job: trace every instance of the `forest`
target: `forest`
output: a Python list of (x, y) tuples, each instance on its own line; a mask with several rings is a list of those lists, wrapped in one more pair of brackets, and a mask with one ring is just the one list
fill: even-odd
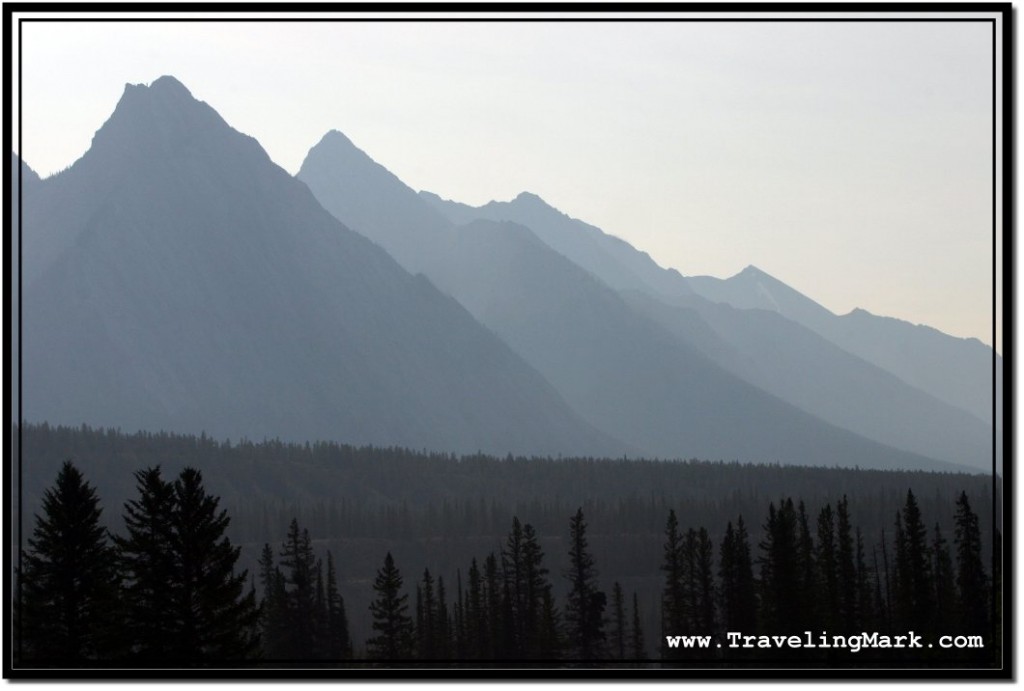
[[(981, 475), (748, 465), (728, 462), (464, 457), (407, 450), (271, 441), (230, 443), (193, 436), (27, 425), (14, 430), (21, 454), (24, 551), (15, 557), (15, 655), (28, 665), (81, 667), (99, 663), (126, 666), (282, 665), (299, 662), (330, 666), (409, 665), (760, 666), (776, 665), (977, 667), (998, 664), (1001, 626), (1001, 564), (992, 478)], [(983, 649), (850, 650), (671, 649), (665, 636), (745, 634), (903, 634), (911, 630), (933, 642), (943, 635), (982, 635)]]

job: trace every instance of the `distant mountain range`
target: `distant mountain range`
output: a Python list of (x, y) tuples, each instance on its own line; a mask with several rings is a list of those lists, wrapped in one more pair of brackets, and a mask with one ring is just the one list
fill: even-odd
[(40, 182), (35, 194), (25, 196), (24, 413), (29, 420), (153, 430), (204, 431), (219, 437), (334, 439), (444, 451), (555, 454), (575, 447), (586, 454), (631, 452), (631, 448), (584, 423), (565, 403), (549, 383), (457, 303), (421, 277), (410, 275), (379, 247), (341, 224), (318, 204), (307, 187), (274, 164), (255, 140), (231, 129), (212, 108), (194, 99), (180, 82), (166, 76), (147, 86), (128, 86), (111, 117), (96, 134), (88, 152), (68, 170)]
[(259, 438), (328, 439), (456, 452), (696, 458), (875, 468), (992, 469), (992, 351), (982, 344), (859, 311), (841, 318), (752, 266), (729, 280), (680, 276), (623, 241), (554, 209), (532, 193), (475, 208), (414, 191), (335, 130), (312, 148), (295, 179), (274, 164), (256, 141), (237, 132), (170, 76), (146, 86), (130, 86), (84, 156), (65, 172), (42, 180), (23, 172), (24, 398), (26, 420)]

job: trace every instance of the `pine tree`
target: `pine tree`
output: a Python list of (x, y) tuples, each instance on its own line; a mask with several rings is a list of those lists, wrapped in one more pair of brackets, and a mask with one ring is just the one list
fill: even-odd
[(372, 659), (390, 661), (411, 659), (413, 655), (414, 637), (413, 624), (407, 613), (408, 609), (408, 595), (401, 592), (403, 580), (400, 573), (394, 562), (392, 555), (388, 552), (385, 558), (383, 567), (378, 570), (373, 588), (376, 594), (375, 600), (369, 606), (373, 618), (372, 629), (378, 634), (367, 641), (367, 652)]
[(434, 589), (434, 582), (429, 570), (425, 568), (422, 582), (417, 588), (417, 615), (416, 628), (417, 650), (419, 659), (429, 660), (437, 659), (437, 608)]
[(873, 630), (877, 630), (878, 612), (875, 605), (875, 597), (877, 582), (877, 565), (873, 572), (867, 567), (864, 542), (860, 527), (857, 527), (855, 533), (856, 557), (856, 609), (859, 623), (861, 628)]
[(836, 519), (836, 572), (839, 612), (839, 632), (846, 633), (860, 631), (861, 620), (857, 609), (858, 593), (855, 547), (850, 520), (848, 500), (845, 494), (837, 504)]
[(126, 583), (127, 630), (137, 657), (143, 660), (191, 664), (250, 658), (258, 651), (258, 612), (253, 591), (246, 592), (247, 572), (234, 572), (241, 548), (234, 547), (225, 535), (230, 520), (225, 510), (219, 510), (219, 499), (208, 494), (203, 486), (201, 472), (187, 466), (173, 483), (163, 481), (158, 467), (136, 473), (140, 498), (125, 504), (126, 537), (116, 539)]
[(638, 596), (634, 590), (633, 597), (632, 622), (631, 636), (630, 640), (632, 657), (637, 660), (641, 660), (646, 658), (646, 651), (642, 624), (639, 613)]
[(176, 560), (180, 567), (178, 581), (174, 583), (176, 619), (182, 629), (175, 642), (173, 658), (191, 663), (247, 659), (258, 649), (257, 622), (258, 614), (254, 593), (246, 591), (247, 571), (234, 572), (241, 549), (233, 546), (225, 535), (230, 519), (225, 510), (219, 510), (219, 499), (208, 494), (203, 486), (201, 471), (190, 467), (184, 469), (174, 484), (173, 527), (173, 543)]
[(512, 527), (501, 555), (502, 570), (504, 577), (504, 591), (507, 595), (506, 600), (506, 625), (508, 632), (505, 637), (508, 647), (502, 646), (510, 658), (523, 658), (527, 637), (526, 624), (528, 606), (527, 599), (527, 579), (523, 553), (524, 545), (523, 529), (517, 516), (512, 518)]
[(284, 576), (274, 562), (274, 553), (269, 544), (265, 544), (259, 560), (259, 577), (263, 595), (260, 606), (260, 624), (262, 657), (272, 660), (280, 660), (286, 658), (288, 651), (288, 620), (287, 599)]
[(567, 601), (566, 614), (570, 651), (575, 659), (587, 661), (600, 659), (604, 651), (605, 639), (604, 622), (605, 594), (598, 589), (596, 583), (597, 573), (592, 555), (587, 550), (586, 527), (581, 507), (570, 520), (570, 567), (566, 575), (570, 583), (570, 589)]
[(548, 570), (543, 564), (544, 555), (532, 524), (526, 524), (523, 529), (522, 557), (525, 591), (523, 601), (523, 628), (525, 639), (524, 655), (527, 659), (544, 658), (551, 659), (552, 651), (546, 649), (541, 641), (557, 639), (558, 632), (550, 628), (550, 622), (545, 625), (544, 614), (544, 605), (545, 595), (550, 597), (551, 585), (547, 578)]
[(727, 631), (744, 631), (753, 632), (756, 626), (756, 597), (748, 537), (741, 515), (734, 530), (731, 520), (727, 525), (726, 532), (720, 547), (719, 572), (720, 586), (719, 599), (722, 624)]
[(676, 649), (669, 649), (664, 642), (667, 636), (683, 635), (689, 632), (687, 624), (687, 604), (686, 575), (684, 561), (684, 544), (679, 532), (678, 522), (674, 510), (670, 510), (666, 523), (665, 534), (666, 540), (663, 546), (663, 558), (661, 569), (665, 573), (661, 600), (662, 648), (662, 656), (674, 658), (680, 656)]
[(759, 545), (762, 553), (759, 558), (762, 594), (762, 621), (765, 630), (780, 634), (800, 632), (800, 623), (806, 619), (812, 605), (806, 602), (801, 589), (801, 571), (798, 550), (797, 528), (798, 518), (791, 499), (785, 499), (778, 510), (770, 503), (767, 521), (764, 527), (765, 538)]
[(623, 591), (620, 583), (617, 581), (613, 584), (612, 599), (612, 628), (611, 632), (612, 658), (620, 660), (625, 659), (626, 655), (626, 643), (627, 639), (626, 620)]
[(315, 656), (318, 644), (316, 627), (318, 612), (316, 601), (316, 580), (317, 564), (308, 530), (300, 528), (297, 520), (293, 518), (280, 554), (282, 571), (285, 576), (288, 636), (285, 657), (289, 659), (308, 659)]
[(822, 597), (822, 610), (819, 614), (822, 618), (823, 628), (840, 630), (839, 607), (838, 565), (837, 563), (834, 518), (833, 510), (830, 504), (826, 504), (820, 511), (817, 526), (817, 542), (816, 567), (819, 578), (819, 586)]
[(437, 580), (437, 607), (435, 617), (435, 648), (438, 659), (449, 659), (452, 655), (452, 624), (447, 603), (447, 595), (443, 577), (439, 576)]
[(331, 552), (327, 551), (326, 601), (326, 639), (323, 647), (326, 659), (337, 660), (350, 659), (352, 655), (352, 647), (344, 601), (337, 587), (337, 576)]
[(484, 593), (486, 629), (485, 633), (486, 649), (485, 658), (490, 659), (500, 659), (504, 656), (501, 646), (506, 619), (504, 606), (506, 601), (504, 597), (504, 583), (499, 575), (498, 562), (493, 552), (486, 557), (484, 564)]
[(799, 562), (799, 587), (807, 606), (798, 614), (802, 618), (794, 623), (800, 628), (804, 628), (820, 624), (822, 619), (821, 606), (821, 589), (819, 585), (819, 566), (815, 558), (816, 550), (809, 526), (809, 521), (804, 502), (801, 500), (798, 505), (798, 526), (799, 530), (797, 551)]
[(909, 489), (903, 511), (904, 553), (904, 569), (897, 575), (902, 584), (900, 592), (904, 599), (905, 625), (916, 631), (931, 632), (934, 615), (934, 583), (931, 565), (932, 561), (925, 527), (915, 497)]
[(695, 568), (695, 579), (697, 587), (697, 606), (694, 618), (694, 629), (698, 631), (711, 632), (715, 627), (715, 589), (713, 560), (714, 548), (707, 531), (704, 527), (700, 527), (697, 533)]
[(489, 657), (489, 651), (487, 643), (488, 625), (486, 617), (486, 609), (481, 574), (476, 559), (473, 557), (468, 574), (468, 588), (466, 606), (466, 632), (468, 655), (469, 659), (483, 659)]
[(171, 584), (177, 581), (177, 566), (174, 561), (172, 525), (175, 499), (173, 485), (163, 480), (159, 466), (135, 472), (137, 498), (124, 504), (125, 536), (115, 536), (119, 566), (124, 578), (123, 594), (125, 638), (131, 642), (130, 652), (133, 658), (148, 662), (159, 662), (169, 659), (178, 630)]
[(63, 663), (109, 659), (117, 652), (113, 634), (116, 598), (116, 577), (114, 552), (100, 523), (101, 511), (96, 493), (71, 462), (67, 460), (58, 473), (54, 487), (44, 493), (42, 505), (43, 515), (36, 515), (36, 525), (23, 558), (24, 568), (20, 580), (22, 602), (17, 611), (20, 630), (15, 640), (15, 655), (34, 664)]
[(956, 618), (950, 615), (950, 611), (956, 608), (948, 606), (957, 601), (954, 569), (947, 542), (942, 534), (940, 526), (937, 522), (934, 527), (933, 538), (931, 550), (935, 589), (934, 594), (934, 601), (940, 605), (936, 607), (934, 623), (937, 631), (952, 630)]
[(556, 660), (561, 658), (566, 646), (562, 616), (556, 605), (550, 588), (544, 590), (542, 597), (541, 614), (536, 657), (543, 659)]
[(956, 555), (956, 582), (958, 594), (956, 602), (960, 628), (966, 633), (986, 635), (990, 630), (990, 583), (982, 562), (982, 542), (978, 518), (971, 508), (966, 492), (962, 492), (956, 503), (954, 539)]

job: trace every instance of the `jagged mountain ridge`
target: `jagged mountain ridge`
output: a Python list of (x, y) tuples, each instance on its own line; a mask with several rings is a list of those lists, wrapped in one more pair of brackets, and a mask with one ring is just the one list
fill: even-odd
[(423, 278), (410, 275), (379, 247), (343, 226), (317, 203), (308, 189), (274, 164), (255, 140), (237, 132), (173, 78), (162, 77), (147, 87), (128, 85), (112, 116), (95, 135), (91, 149), (67, 171), (42, 181), (32, 206), (25, 208), (24, 404), (26, 420), (207, 433), (220, 437), (327, 439), (458, 452), (619, 454), (630, 448), (580, 421), (545, 380), (458, 305)]
[[(896, 318), (879, 316), (858, 308), (845, 315), (838, 315), (756, 267), (749, 266), (728, 280), (709, 277), (690, 277), (688, 281), (695, 292), (710, 300), (743, 309), (764, 309), (775, 312), (810, 329), (847, 351), (895, 374), (908, 383), (951, 405), (961, 408), (988, 425), (993, 420), (993, 365), (996, 381), (1002, 380), (1002, 358), (979, 340), (953, 337), (926, 325), (916, 325)], [(1002, 387), (996, 387), (996, 428), (1002, 428)]]
[[(398, 256), (415, 256), (415, 266), (457, 299), (554, 383), (567, 401), (591, 423), (655, 455), (810, 463), (872, 465), (875, 461), (921, 468), (931, 461), (879, 445), (823, 422), (729, 374), (697, 350), (626, 304), (612, 288), (550, 247), (529, 229), (517, 224), (478, 221), (459, 227), (439, 228), (429, 204), (346, 139), (325, 137), (311, 152), (297, 176), (308, 184), (327, 209)], [(431, 238), (436, 248), (415, 254), (402, 244), (406, 236), (418, 247)], [(369, 214), (362, 204), (367, 199), (378, 199), (381, 207)], [(417, 213), (416, 198), (424, 202)], [(717, 338), (708, 328), (706, 338)]]
[[(452, 220), (460, 223), (477, 218), (517, 222), (532, 228), (548, 244), (616, 289), (641, 292), (671, 305), (686, 305), (693, 294), (741, 309), (761, 309), (773, 311), (809, 329), (848, 352), (888, 372), (949, 405), (963, 409), (986, 424), (991, 422), (993, 405), (992, 386), (993, 350), (974, 339), (958, 339), (926, 326), (913, 325), (900, 320), (872, 315), (863, 309), (839, 316), (753, 265), (727, 280), (700, 275), (683, 277), (673, 269), (661, 269), (645, 253), (585, 222), (568, 217), (533, 194), (524, 193), (509, 202), (491, 202), (478, 208), (443, 199), (431, 192), (420, 192), (421, 197)], [(1002, 392), (997, 385), (996, 426), (1002, 428)], [(995, 355), (996, 381), (1002, 381), (1002, 358)], [(616, 256), (614, 262), (593, 259), (597, 256)], [(633, 278), (642, 271), (643, 280)]]
[[(592, 250), (578, 249), (582, 242), (559, 241), (566, 256), (610, 285), (617, 285), (629, 301), (685, 340), (696, 337), (695, 346), (727, 370), (825, 420), (890, 445), (982, 468), (991, 468), (993, 442), (990, 421), (992, 406), (992, 351), (977, 341), (953, 338), (935, 330), (857, 312), (842, 318), (753, 266), (727, 281), (705, 277), (681, 277), (678, 273), (655, 266), (646, 255), (615, 238), (615, 248), (655, 274), (674, 282), (657, 291), (647, 282), (617, 279), (609, 267), (590, 261)], [(459, 223), (474, 217), (528, 224), (541, 238), (569, 236), (595, 243), (608, 236), (592, 226), (569, 217), (529, 193), (520, 195), (510, 202), (492, 202), (477, 208), (445, 200), (427, 191), (419, 196)], [(758, 314), (736, 315), (731, 308), (743, 312), (755, 310), (770, 312), (789, 322), (788, 326)], [(795, 348), (803, 349), (808, 367), (791, 357)], [(997, 426), (1001, 426), (1001, 390), (998, 386)], [(859, 333), (849, 331), (853, 320), (863, 322)], [(997, 465), (1002, 450), (996, 445)], [(996, 360), (1001, 379), (1001, 357)], [(679, 288), (677, 278), (688, 286)], [(819, 338), (809, 339), (808, 330)]]

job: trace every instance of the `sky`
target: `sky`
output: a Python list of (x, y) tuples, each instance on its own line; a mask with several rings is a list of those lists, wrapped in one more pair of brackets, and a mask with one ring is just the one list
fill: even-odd
[(330, 129), (337, 129), (413, 188), (475, 205), (531, 191), (564, 212), (620, 237), (685, 275), (730, 276), (753, 264), (841, 315), (857, 307), (937, 328), (952, 335), (993, 342), (992, 306), (993, 210), (993, 37), (991, 24), (973, 22), (394, 22), (227, 23), (95, 22), (27, 22), (21, 25), (22, 155), (44, 177), (80, 158), (118, 101), (126, 83), (147, 83), (171, 73), (239, 130), (256, 138), (276, 163), (294, 175), (308, 150)]

